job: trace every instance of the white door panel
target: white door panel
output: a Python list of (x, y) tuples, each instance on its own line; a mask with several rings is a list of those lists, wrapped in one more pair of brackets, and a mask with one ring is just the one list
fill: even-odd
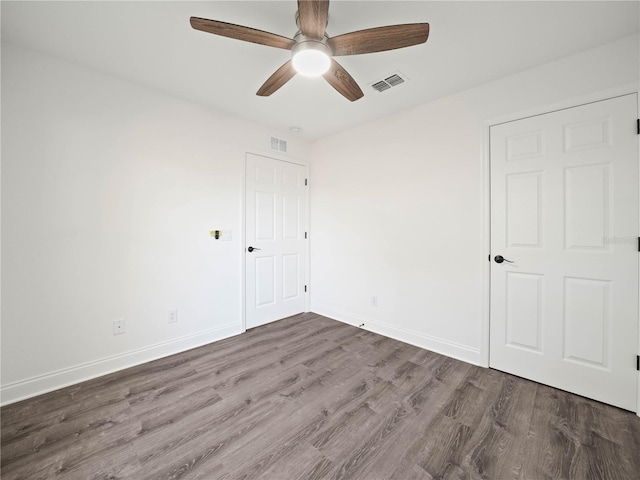
[[(305, 168), (299, 165), (247, 153), (246, 167), (246, 327), (250, 328), (303, 312), (305, 307), (304, 281), (305, 277), (305, 260), (304, 229), (306, 222)], [(254, 251), (248, 252), (250, 246)]]
[[(636, 408), (637, 377), (634, 360), (638, 350), (638, 155), (634, 121), (637, 117), (637, 95), (629, 95), (491, 127), (491, 293), (490, 366), (508, 372), (631, 410)], [(494, 261), (497, 254), (514, 263)]]

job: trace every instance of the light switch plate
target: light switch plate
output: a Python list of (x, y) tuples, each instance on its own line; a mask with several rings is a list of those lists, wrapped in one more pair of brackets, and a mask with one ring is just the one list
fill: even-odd
[(215, 238), (216, 234), (216, 232), (218, 232), (218, 236), (217, 240), (227, 241), (231, 241), (232, 239), (232, 231), (230, 230), (211, 230), (210, 232), (210, 236)]

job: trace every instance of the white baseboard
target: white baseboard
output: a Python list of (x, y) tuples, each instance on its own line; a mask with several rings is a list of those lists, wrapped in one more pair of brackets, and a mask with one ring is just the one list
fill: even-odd
[(374, 320), (350, 313), (333, 309), (329, 309), (319, 306), (311, 305), (311, 311), (335, 320), (355, 326), (366, 324), (362, 328), (403, 342), (466, 362), (476, 365), (481, 365), (481, 359), (480, 350), (472, 348), (467, 346), (414, 331), (395, 326), (387, 323)]
[(0, 388), (0, 405), (5, 405), (29, 398), (121, 370), (201, 346), (242, 333), (242, 326), (240, 322), (221, 326), (205, 331), (123, 353), (52, 372), (5, 385)]

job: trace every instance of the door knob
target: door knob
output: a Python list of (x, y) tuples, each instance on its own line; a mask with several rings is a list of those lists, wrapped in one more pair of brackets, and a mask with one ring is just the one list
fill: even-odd
[(509, 263), (513, 263), (515, 262), (506, 259), (502, 256), (500, 255), (498, 255), (494, 257), (495, 262), (497, 263), (501, 263), (505, 262)]
[(249, 246), (247, 250), (250, 252), (253, 252), (255, 250), (260, 250), (260, 248), (255, 248), (251, 246)]

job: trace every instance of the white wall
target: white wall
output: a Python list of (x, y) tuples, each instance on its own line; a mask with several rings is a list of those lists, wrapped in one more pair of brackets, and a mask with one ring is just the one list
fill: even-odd
[[(209, 342), (241, 332), (242, 206), (245, 152), (266, 153), (268, 134), (289, 138), (290, 158), (305, 162), (309, 147), (304, 141), (173, 98), (154, 91), (4, 43), (2, 55), (2, 403), (10, 402), (116, 369)], [(233, 242), (216, 241), (207, 233), (213, 229), (232, 229)], [(126, 334), (117, 336), (112, 334), (112, 319), (126, 319)], [(178, 324), (167, 324), (168, 309), (178, 308)]]
[[(312, 146), (311, 181), (311, 309), (316, 312), (384, 334), (474, 363), (483, 364), (488, 355), (484, 339), (488, 294), (486, 290), (487, 257), (485, 220), (487, 185), (483, 142), (488, 120), (534, 109), (539, 113), (545, 105), (570, 104), (572, 99), (631, 83), (631, 90), (638, 90), (638, 35), (466, 91), (316, 142)], [(371, 306), (371, 296), (378, 296), (378, 307)]]
[[(268, 133), (289, 136), (92, 71), (4, 43), (2, 52), (2, 403), (8, 402), (241, 332), (241, 231), (244, 152), (264, 153)], [(290, 138), (291, 158), (303, 161), (311, 155), (311, 310), (475, 363), (480, 363), (486, 296), (482, 289), (487, 261), (484, 240), (483, 134), (487, 119), (551, 105), (638, 80), (638, 40), (637, 36), (431, 103), (316, 142), (311, 149), (300, 138)], [(234, 239), (230, 243), (215, 242), (207, 233), (214, 228), (232, 228)], [(126, 318), (127, 334), (112, 336), (112, 319)], [(167, 310), (179, 309), (179, 323), (167, 325)], [(379, 307), (369, 306), (373, 294), (378, 297)]]

